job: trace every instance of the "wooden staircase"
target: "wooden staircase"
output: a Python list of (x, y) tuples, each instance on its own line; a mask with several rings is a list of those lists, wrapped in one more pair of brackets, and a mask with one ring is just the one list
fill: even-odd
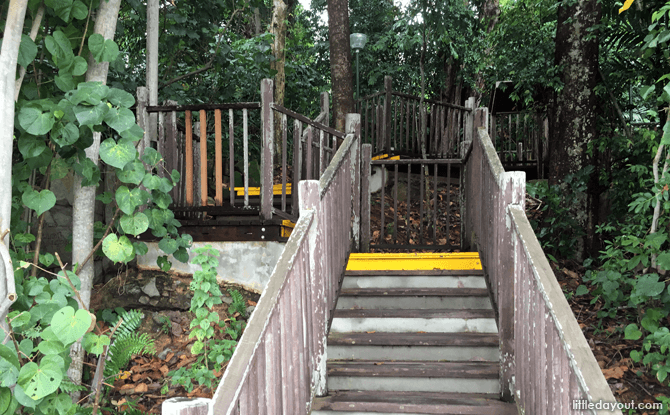
[[(430, 269), (432, 261), (422, 261), (418, 257), (394, 267), (393, 259), (378, 261), (386, 269), (356, 270), (352, 262), (365, 260), (352, 258), (345, 276), (329, 334), (327, 351), (328, 395), (314, 401), (312, 415), (334, 414), (351, 415), (366, 413), (390, 414), (517, 414), (516, 405), (500, 402), (498, 331), (481, 267), (469, 266), (465, 269), (456, 269), (463, 254), (444, 254), (454, 256), (453, 264), (441, 265), (444, 269)], [(406, 270), (391, 269), (401, 267)]]

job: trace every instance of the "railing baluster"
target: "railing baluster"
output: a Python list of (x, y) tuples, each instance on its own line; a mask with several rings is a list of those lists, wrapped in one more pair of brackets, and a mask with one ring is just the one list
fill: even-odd
[(406, 194), (407, 204), (407, 244), (410, 245), (412, 224), (411, 219), (411, 202), (410, 204), (411, 199), (410, 195), (412, 187), (411, 186), (411, 172), (412, 164), (408, 162), (407, 183), (407, 190)]
[(381, 192), (380, 207), (381, 205), (380, 214), (380, 221), (381, 225), (380, 232), (380, 238), (379, 240), (382, 244), (384, 240), (385, 224), (385, 190), (386, 182), (385, 184), (386, 169), (386, 165), (381, 165)]
[(306, 168), (306, 180), (313, 180), (312, 172), (313, 164), (313, 159), (312, 155), (313, 151), (312, 147), (313, 141), (313, 129), (311, 126), (307, 128), (306, 156), (305, 164)]
[(287, 177), (287, 131), (288, 127), (286, 114), (282, 114), (281, 122), (282, 124), (282, 185), (281, 206), (281, 210), (285, 212), (286, 211)]
[(395, 164), (394, 167), (394, 179), (393, 177), (394, 182), (393, 195), (394, 204), (393, 235), (393, 239), (394, 243), (398, 243), (398, 217), (397, 213), (398, 209), (398, 178), (399, 174), (398, 169), (398, 164)]
[(294, 120), (293, 157), (292, 180), (292, 192), (291, 194), (292, 216), (298, 216), (298, 183), (301, 178), (302, 166), (302, 143), (301, 139), (302, 135), (302, 123), (298, 120)]
[(216, 108), (215, 113), (215, 203), (217, 206), (221, 206), (223, 202), (223, 175), (222, 152), (222, 124), (221, 110)]
[(192, 115), (190, 109), (185, 112), (185, 127), (186, 133), (185, 154), (186, 172), (185, 176), (186, 206), (193, 206), (194, 202), (193, 192), (194, 188), (193, 173), (193, 146)]
[(248, 114), (247, 109), (243, 109), (243, 145), (244, 175), (244, 207), (247, 208), (249, 207), (249, 174), (248, 170), (249, 160), (248, 137)]
[(208, 192), (207, 167), (207, 127), (206, 114), (205, 110), (200, 110), (200, 161), (201, 168), (200, 173), (201, 181), (200, 179), (201, 197), (201, 206), (207, 206)]
[(424, 200), (424, 196), (425, 184), (424, 182), (425, 178), (424, 170), (425, 166), (422, 162), (420, 165), (420, 192), (419, 215), (419, 226), (420, 244), (424, 244), (423, 225)]
[(229, 197), (231, 206), (235, 206), (235, 174), (234, 151), (234, 116), (233, 109), (229, 109), (229, 187), (230, 193)]
[[(434, 178), (433, 176), (434, 181), (433, 192), (434, 192), (433, 197), (433, 211), (432, 215), (433, 221), (433, 242), (436, 246), (438, 243), (437, 238), (438, 216), (437, 218), (438, 208), (437, 193), (438, 165), (433, 163), (434, 171)], [(450, 165), (448, 163), (446, 168), (450, 169)], [(447, 220), (447, 234), (448, 232), (448, 218)]]

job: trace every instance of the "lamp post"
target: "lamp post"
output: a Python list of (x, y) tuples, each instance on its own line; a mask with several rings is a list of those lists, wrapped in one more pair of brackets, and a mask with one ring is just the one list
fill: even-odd
[(358, 33), (354, 33), (350, 35), (350, 41), (351, 47), (355, 49), (356, 55), (357, 89), (356, 99), (360, 99), (359, 74), (359, 54), (360, 50), (364, 48), (367, 41), (367, 36), (364, 34)]

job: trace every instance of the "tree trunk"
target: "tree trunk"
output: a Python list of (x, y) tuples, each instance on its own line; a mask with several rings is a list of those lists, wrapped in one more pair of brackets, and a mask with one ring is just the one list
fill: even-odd
[[(18, 55), (28, 0), (11, 0), (4, 29), (2, 47), (0, 51), (0, 234), (3, 238), (0, 243), (9, 248), (9, 232), (11, 216), (12, 196), (11, 176), (12, 172), (12, 155), (14, 131), (16, 74)], [(6, 318), (9, 307), (13, 301), (8, 298), (10, 287), (14, 277), (12, 272), (6, 272), (5, 266), (0, 266), (0, 325), (6, 329)], [(2, 335), (3, 344), (9, 337)], [(2, 330), (6, 334), (8, 330)]]
[[(73, 264), (82, 263), (93, 248), (94, 224), (94, 211), (96, 191), (96, 186), (81, 187), (81, 177), (75, 175), (74, 190), (73, 217)], [(101, 0), (97, 15), (94, 33), (100, 34), (106, 39), (113, 39), (115, 33), (121, 0)], [(89, 308), (92, 284), (94, 277), (94, 261), (89, 261), (84, 267), (79, 274), (81, 282), (80, 296), (83, 303), (79, 307)], [(70, 354), (72, 361), (68, 374), (71, 380), (78, 385), (81, 381), (83, 358), (83, 351), (80, 340), (73, 345)], [(96, 81), (106, 83), (109, 63), (97, 63), (90, 55), (86, 77), (87, 82)], [(86, 156), (98, 165), (101, 133), (93, 133), (93, 144), (85, 150)]]
[[(275, 80), (274, 101), (279, 105), (284, 106), (285, 88), (285, 49), (287, 26), (286, 27), (287, 15), (287, 4), (282, 0), (273, 0), (274, 7), (271, 28), (271, 32), (274, 36), (273, 51), (276, 60), (271, 64), (272, 69), (276, 70)], [(275, 125), (274, 135), (276, 160), (280, 160), (282, 148), (282, 133), (281, 129), (282, 117), (275, 117), (274, 121)]]
[(355, 112), (353, 96), (353, 76), (351, 60), (348, 6), (348, 0), (328, 0), (328, 24), (330, 55), (331, 81), (333, 100), (333, 116), (335, 127), (338, 131), (344, 131), (345, 121), (345, 114)]
[[(480, 11), (481, 13), (480, 18), (483, 24), (486, 28), (487, 33), (491, 33), (497, 23), (500, 12), (498, 0), (486, 0), (482, 5)], [(481, 99), (487, 87), (483, 73), (480, 71), (476, 76), (473, 94), (475, 98), (475, 108), (480, 106)], [(487, 48), (484, 52), (484, 59), (491, 53), (491, 49)]]
[[(570, 191), (563, 182), (566, 175), (575, 173), (593, 162), (587, 155), (587, 144), (597, 136), (595, 87), (597, 82), (598, 54), (598, 35), (589, 30), (600, 22), (601, 4), (596, 0), (579, 0), (571, 3), (565, 2), (559, 6), (555, 56), (556, 64), (564, 67), (562, 77), (564, 86), (557, 98), (549, 141), (549, 184), (561, 184), (563, 192)], [(597, 201), (588, 193), (579, 196), (579, 201), (572, 208), (573, 215), (586, 232), (586, 239), (577, 242), (577, 258), (584, 258), (585, 248), (590, 249), (595, 227), (593, 211), (597, 211)]]

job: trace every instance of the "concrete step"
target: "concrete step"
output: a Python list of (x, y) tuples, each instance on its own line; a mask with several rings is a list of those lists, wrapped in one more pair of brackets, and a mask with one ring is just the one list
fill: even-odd
[(328, 396), (315, 399), (312, 406), (312, 415), (340, 414), (347, 415), (357, 415), (373, 413), (377, 415), (409, 415), (413, 414), (454, 415), (518, 415), (515, 404), (501, 402), (496, 394), (424, 392), (373, 391), (331, 391)]
[(487, 333), (498, 333), (493, 310), (489, 309), (464, 310), (452, 309), (431, 309), (427, 310), (417, 309), (367, 309), (339, 310), (335, 309), (330, 333), (363, 332), (375, 332), (414, 333), (420, 332), (439, 333), (460, 333), (464, 332)]
[(500, 393), (498, 377), (499, 364), (488, 362), (391, 361), (375, 360), (333, 360), (329, 359), (327, 363), (328, 381), (328, 390), (402, 391), (413, 392), (489, 393)]
[(484, 276), (473, 273), (464, 274), (442, 275), (433, 275), (413, 274), (409, 272), (399, 273), (395, 274), (388, 271), (382, 274), (350, 275), (345, 275), (342, 286), (343, 289), (356, 288), (487, 288)]
[(499, 358), (498, 334), (474, 333), (331, 333), (328, 338), (328, 357), (334, 359), (353, 359), (368, 360), (381, 359), (385, 360), (440, 361), (486, 361), (497, 362)]
[(337, 309), (469, 309), (490, 309), (491, 305), (486, 288), (430, 288), (345, 288), (341, 290), (337, 305)]

